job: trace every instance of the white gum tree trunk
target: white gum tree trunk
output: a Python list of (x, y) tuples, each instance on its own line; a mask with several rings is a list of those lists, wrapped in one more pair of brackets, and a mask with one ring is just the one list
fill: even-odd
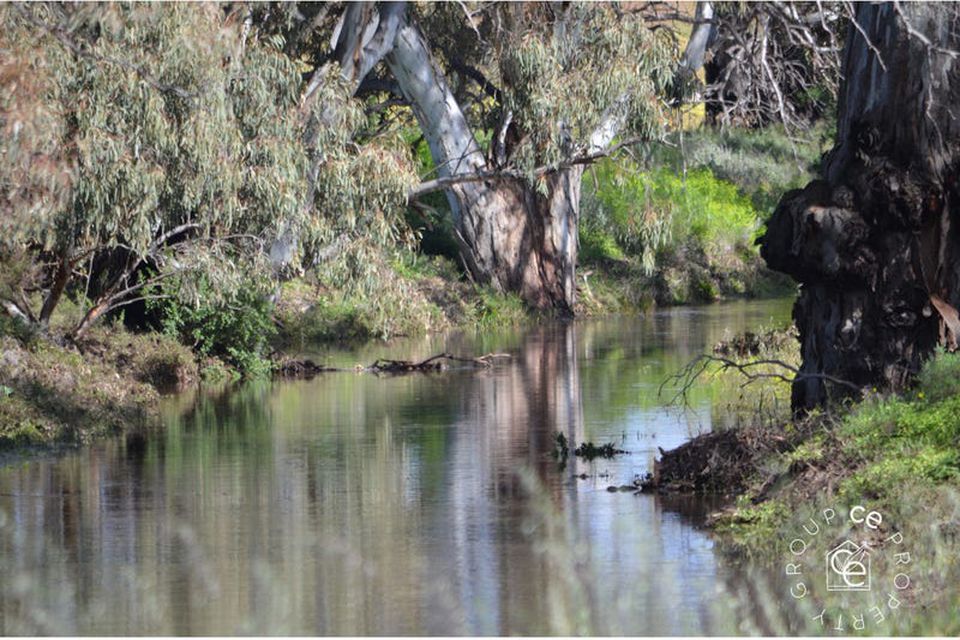
[[(442, 73), (433, 60), (422, 32), (400, 3), (380, 5), (350, 5), (338, 30), (336, 46), (344, 73), (356, 82), (381, 59), (387, 64), (403, 94), (412, 107), (431, 150), (437, 170), (437, 180), (445, 186), (464, 263), (473, 279), (503, 292), (516, 292), (531, 306), (572, 315), (576, 300), (575, 273), (581, 178), (584, 166), (577, 165), (540, 174), (545, 187), (538, 190), (525, 178), (496, 173), (489, 165)], [(591, 151), (601, 149), (610, 143), (620, 128), (615, 113), (591, 137)]]

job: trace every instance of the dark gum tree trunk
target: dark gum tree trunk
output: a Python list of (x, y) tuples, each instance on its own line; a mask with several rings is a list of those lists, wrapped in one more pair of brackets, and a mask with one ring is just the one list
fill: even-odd
[(851, 25), (845, 49), (836, 146), (824, 162), (823, 178), (783, 197), (763, 237), (761, 253), (770, 267), (792, 275), (803, 285), (793, 313), (800, 333), (802, 360), (801, 374), (793, 385), (792, 404), (800, 412), (824, 403), (831, 392), (841, 393), (842, 387), (827, 387), (819, 375), (835, 376), (866, 388), (902, 389), (938, 344), (955, 345), (960, 326), (956, 310), (960, 303), (960, 236), (954, 218), (959, 214), (957, 172), (960, 167), (960, 61), (942, 50), (960, 51), (960, 39), (955, 28), (959, 8), (949, 3), (858, 4), (855, 18), (869, 40)]

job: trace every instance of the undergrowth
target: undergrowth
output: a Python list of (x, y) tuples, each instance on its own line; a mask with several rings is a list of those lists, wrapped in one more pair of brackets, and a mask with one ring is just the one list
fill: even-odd
[[(788, 189), (803, 186), (812, 176), (811, 169), (823, 149), (818, 130), (807, 141), (793, 142), (780, 129), (773, 128), (756, 131), (718, 131), (705, 128), (687, 135), (682, 151), (662, 144), (651, 148), (647, 157), (639, 160), (605, 160), (590, 168), (584, 178), (579, 234), (581, 271), (593, 271), (620, 289), (640, 288), (648, 293), (639, 308), (649, 299), (666, 306), (711, 301), (725, 297), (778, 295), (792, 290), (792, 283), (764, 268), (755, 243), (780, 196)], [(628, 293), (609, 295), (609, 287), (597, 294), (588, 285), (584, 305), (588, 313), (610, 307), (618, 311), (630, 306), (639, 297)]]
[[(771, 562), (789, 557), (787, 543), (812, 519), (829, 507), (845, 515), (856, 504), (883, 514), (884, 536), (898, 530), (910, 542), (914, 557), (908, 569), (918, 586), (903, 596), (914, 605), (909, 615), (896, 616), (882, 632), (917, 634), (956, 634), (957, 621), (941, 614), (960, 605), (957, 592), (950, 587), (960, 575), (960, 553), (956, 536), (960, 515), (960, 354), (939, 352), (925, 364), (913, 389), (898, 396), (874, 395), (833, 415), (813, 416), (819, 426), (788, 451), (769, 455), (750, 490), (741, 496), (733, 508), (717, 516), (716, 525), (723, 548), (739, 557), (743, 553)], [(780, 620), (786, 630), (810, 632), (812, 622)], [(926, 613), (919, 606), (930, 607)]]
[[(835, 474), (834, 493), (846, 504), (865, 499), (892, 509), (898, 506), (902, 489), (909, 485), (931, 489), (943, 485), (960, 485), (960, 395), (956, 394), (960, 387), (955, 376), (960, 369), (960, 354), (940, 352), (925, 364), (914, 389), (902, 395), (872, 396), (847, 409), (838, 408), (839, 414), (807, 417), (820, 425), (793, 448), (779, 456), (782, 468), (818, 466)], [(743, 508), (737, 518), (750, 517), (744, 512), (752, 507)]]

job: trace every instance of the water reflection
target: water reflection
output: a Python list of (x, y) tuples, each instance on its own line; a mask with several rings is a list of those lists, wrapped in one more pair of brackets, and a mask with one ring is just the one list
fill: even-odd
[[(337, 363), (371, 362), (380, 356), (418, 358), (442, 351), (469, 354), (503, 350), (514, 355), (508, 364), (484, 371), (456, 370), (434, 375), (387, 377), (338, 373), (306, 382), (249, 385), (229, 392), (184, 394), (168, 401), (164, 431), (100, 443), (65, 457), (0, 468), (0, 561), (5, 576), (0, 594), (0, 633), (160, 634), (307, 633), (320, 635), (578, 633), (685, 634), (736, 630), (710, 605), (720, 581), (712, 542), (695, 525), (711, 505), (605, 491), (646, 471), (657, 447), (669, 448), (710, 427), (711, 390), (699, 389), (690, 412), (664, 408), (655, 393), (663, 376), (729, 333), (788, 318), (788, 303), (741, 303), (703, 310), (685, 309), (642, 318), (538, 327), (528, 331), (479, 336), (454, 335), (312, 355)], [(556, 463), (551, 455), (558, 430), (572, 442), (614, 440), (631, 454), (614, 461)]]

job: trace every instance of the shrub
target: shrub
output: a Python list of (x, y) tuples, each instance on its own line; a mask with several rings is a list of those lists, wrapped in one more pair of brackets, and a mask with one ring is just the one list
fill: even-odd
[(741, 192), (748, 197), (764, 219), (772, 213), (781, 196), (788, 190), (803, 186), (813, 178), (816, 166), (825, 150), (830, 147), (830, 133), (834, 128), (830, 121), (820, 121), (803, 138), (788, 135), (782, 126), (772, 126), (758, 129), (728, 128), (721, 130), (705, 128), (686, 134), (680, 148), (661, 146), (653, 150), (653, 162), (660, 166), (699, 168), (709, 169), (717, 178), (735, 184)]
[(243, 287), (219, 297), (227, 302), (208, 303), (204, 292), (212, 285), (201, 281), (197, 291), (196, 303), (185, 302), (180, 296), (177, 283), (163, 285), (159, 290), (165, 298), (149, 301), (148, 308), (157, 314), (162, 332), (176, 337), (191, 347), (200, 357), (215, 356), (222, 358), (246, 375), (255, 376), (268, 372), (271, 366), (265, 358), (266, 347), (276, 331), (272, 318), (272, 306), (264, 292), (258, 286)]
[(581, 246), (586, 248), (584, 259), (593, 258), (599, 255), (613, 257), (622, 251), (639, 257), (644, 270), (650, 275), (656, 268), (657, 253), (667, 248), (679, 246), (691, 239), (713, 251), (730, 252), (750, 248), (759, 227), (759, 214), (748, 198), (740, 194), (735, 185), (716, 178), (709, 169), (696, 169), (683, 176), (665, 168), (644, 172), (633, 162), (603, 161), (594, 168), (594, 184), (587, 180), (583, 205)]
[(920, 392), (928, 401), (937, 401), (953, 396), (960, 395), (960, 353), (948, 353), (941, 350), (936, 353), (934, 357), (926, 362), (918, 378)]
[(311, 344), (342, 341), (355, 341), (375, 338), (382, 339), (405, 335), (418, 335), (448, 327), (448, 322), (434, 297), (428, 294), (433, 289), (444, 291), (458, 275), (452, 262), (440, 257), (429, 257), (400, 253), (391, 260), (379, 253), (371, 253), (357, 270), (363, 277), (349, 279), (338, 269), (326, 266), (320, 267), (306, 278), (285, 283), (278, 304), (277, 314), (282, 330), (279, 342), (286, 347), (305, 348)]

